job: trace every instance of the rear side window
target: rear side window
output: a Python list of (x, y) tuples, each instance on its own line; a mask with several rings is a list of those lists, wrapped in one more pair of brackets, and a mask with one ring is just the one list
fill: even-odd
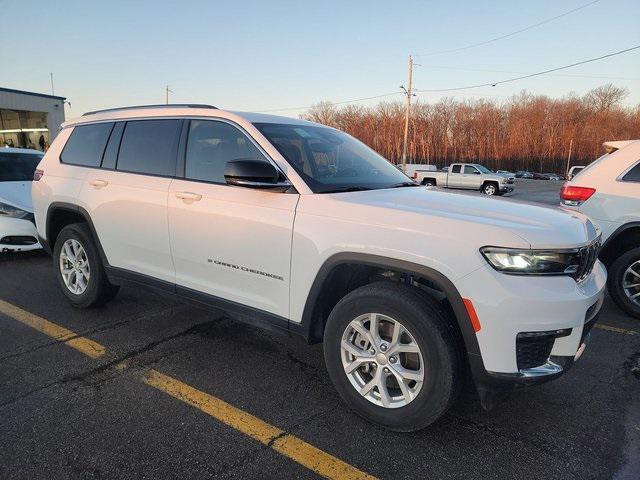
[(181, 120), (145, 120), (127, 122), (122, 136), (117, 163), (117, 170), (129, 172), (163, 176), (175, 176), (177, 149)]
[(461, 171), (461, 165), (454, 165), (451, 169), (451, 173), (460, 173)]
[(640, 182), (640, 163), (637, 163), (633, 168), (626, 173), (622, 179), (623, 181), (636, 182)]
[(249, 159), (264, 160), (263, 156), (258, 149), (240, 130), (229, 124), (217, 121), (206, 121), (192, 120), (189, 131), (186, 154), (185, 177), (189, 179), (218, 183), (225, 183), (224, 171), (228, 161), (240, 159)]
[(99, 167), (102, 159), (106, 144), (114, 123), (100, 123), (98, 124), (85, 125), (75, 126), (60, 156), (61, 161), (67, 164), (92, 167)]

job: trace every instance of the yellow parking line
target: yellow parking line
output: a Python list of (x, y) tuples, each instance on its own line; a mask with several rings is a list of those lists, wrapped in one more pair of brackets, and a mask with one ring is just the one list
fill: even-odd
[(373, 479), (375, 478), (329, 454), (280, 429), (213, 396), (198, 390), (173, 378), (151, 369), (144, 377), (145, 383), (176, 398), (196, 408), (233, 428), (270, 447), (325, 478), (336, 479)]
[(600, 329), (609, 331), (622, 334), (631, 335), (636, 335), (639, 333), (635, 331), (630, 329), (625, 329), (604, 324), (596, 323), (595, 327)]
[(57, 325), (7, 302), (0, 300), (0, 312), (24, 324), (33, 328), (50, 337), (63, 342), (69, 346), (94, 359), (103, 356), (106, 352), (105, 347), (94, 341), (80, 336), (65, 328)]

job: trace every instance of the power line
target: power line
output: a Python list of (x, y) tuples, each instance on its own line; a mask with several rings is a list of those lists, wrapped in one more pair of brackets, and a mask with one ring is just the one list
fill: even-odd
[[(458, 87), (439, 89), (413, 89), (412, 92), (431, 93), (444, 92), (464, 90), (492, 86), (542, 75), (557, 71), (592, 62), (611, 57), (635, 50), (640, 48), (640, 45), (614, 52), (594, 58), (577, 62), (567, 65), (546, 70), (499, 81)], [(405, 91), (398, 91), (372, 96), (358, 98), (336, 102), (329, 102), (335, 105), (339, 105), (380, 98), (403, 94), (404, 96)], [(308, 106), (281, 108), (262, 110), (258, 111), (264, 113), (299, 110), (307, 110), (315, 105), (308, 105)]]
[[(432, 69), (456, 70), (461, 71), (484, 72), (494, 73), (517, 74), (525, 75), (529, 72), (483, 69), (451, 66), (433, 65), (420, 65)], [(575, 78), (598, 79), (619, 80), (636, 81), (640, 81), (640, 77), (624, 77), (600, 75), (591, 75), (569, 74), (558, 74), (554, 76), (563, 77)]]
[(461, 51), (485, 45), (499, 41), (538, 27), (575, 12), (583, 9), (601, 1), (602, 0), (594, 0), (590, 2), (555, 16), (541, 21), (537, 23), (509, 33), (480, 42), (452, 49), (444, 50), (422, 54), (415, 54), (414, 56), (419, 57), (430, 56)]
[(596, 61), (615, 56), (631, 51), (635, 50), (640, 48), (640, 44), (636, 46), (632, 47), (593, 58), (577, 62), (571, 64), (542, 71), (498, 81), (452, 88), (436, 89), (416, 89), (415, 92), (445, 92), (463, 90), (490, 86), (494, 87), (497, 85), (542, 75), (561, 70)]

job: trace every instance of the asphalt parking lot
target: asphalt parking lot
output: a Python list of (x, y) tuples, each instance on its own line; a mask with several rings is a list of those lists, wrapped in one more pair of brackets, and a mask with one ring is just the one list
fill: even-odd
[[(391, 433), (368, 423), (346, 409), (332, 387), (324, 367), (321, 345), (308, 346), (296, 338), (261, 331), (221, 314), (216, 315), (141, 289), (122, 288), (117, 298), (103, 309), (75, 310), (59, 292), (50, 257), (37, 253), (0, 255), (0, 479), (76, 478), (91, 479), (118, 478), (353, 478), (489, 478), (636, 479), (640, 477), (640, 322), (624, 315), (608, 298), (584, 356), (567, 375), (552, 383), (506, 395), (491, 412), (483, 411), (472, 389), (466, 389), (453, 409), (429, 429), (410, 434)], [(556, 204), (561, 182), (520, 181), (514, 199)]]

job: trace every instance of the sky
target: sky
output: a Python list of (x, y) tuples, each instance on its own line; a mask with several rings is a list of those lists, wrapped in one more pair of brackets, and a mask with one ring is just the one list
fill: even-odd
[[(592, 0), (402, 1), (353, 0), (309, 2), (284, 0), (256, 1), (134, 1), (109, 0), (105, 2), (0, 0), (0, 87), (51, 94), (50, 71), (54, 74), (55, 94), (68, 98), (67, 119), (95, 109), (129, 105), (164, 103), (166, 84), (171, 90), (170, 103), (206, 103), (233, 110), (261, 111), (274, 110), (285, 116), (299, 116), (307, 106), (323, 101), (342, 101), (400, 91), (400, 85), (406, 85), (408, 55), (415, 55), (414, 84), (415, 89), (442, 89), (496, 81), (564, 65), (640, 45), (640, 0), (603, 0), (538, 27), (490, 44), (448, 53), (438, 53), (491, 39), (526, 27), (587, 4)], [(640, 105), (640, 49), (632, 52), (547, 75), (491, 87), (443, 93), (419, 93), (415, 100), (430, 103), (444, 97), (504, 100), (521, 91), (558, 97), (573, 93), (579, 95), (607, 82), (630, 90), (625, 105)], [(383, 100), (403, 100), (401, 93)], [(373, 106), (381, 99), (358, 102)]]

